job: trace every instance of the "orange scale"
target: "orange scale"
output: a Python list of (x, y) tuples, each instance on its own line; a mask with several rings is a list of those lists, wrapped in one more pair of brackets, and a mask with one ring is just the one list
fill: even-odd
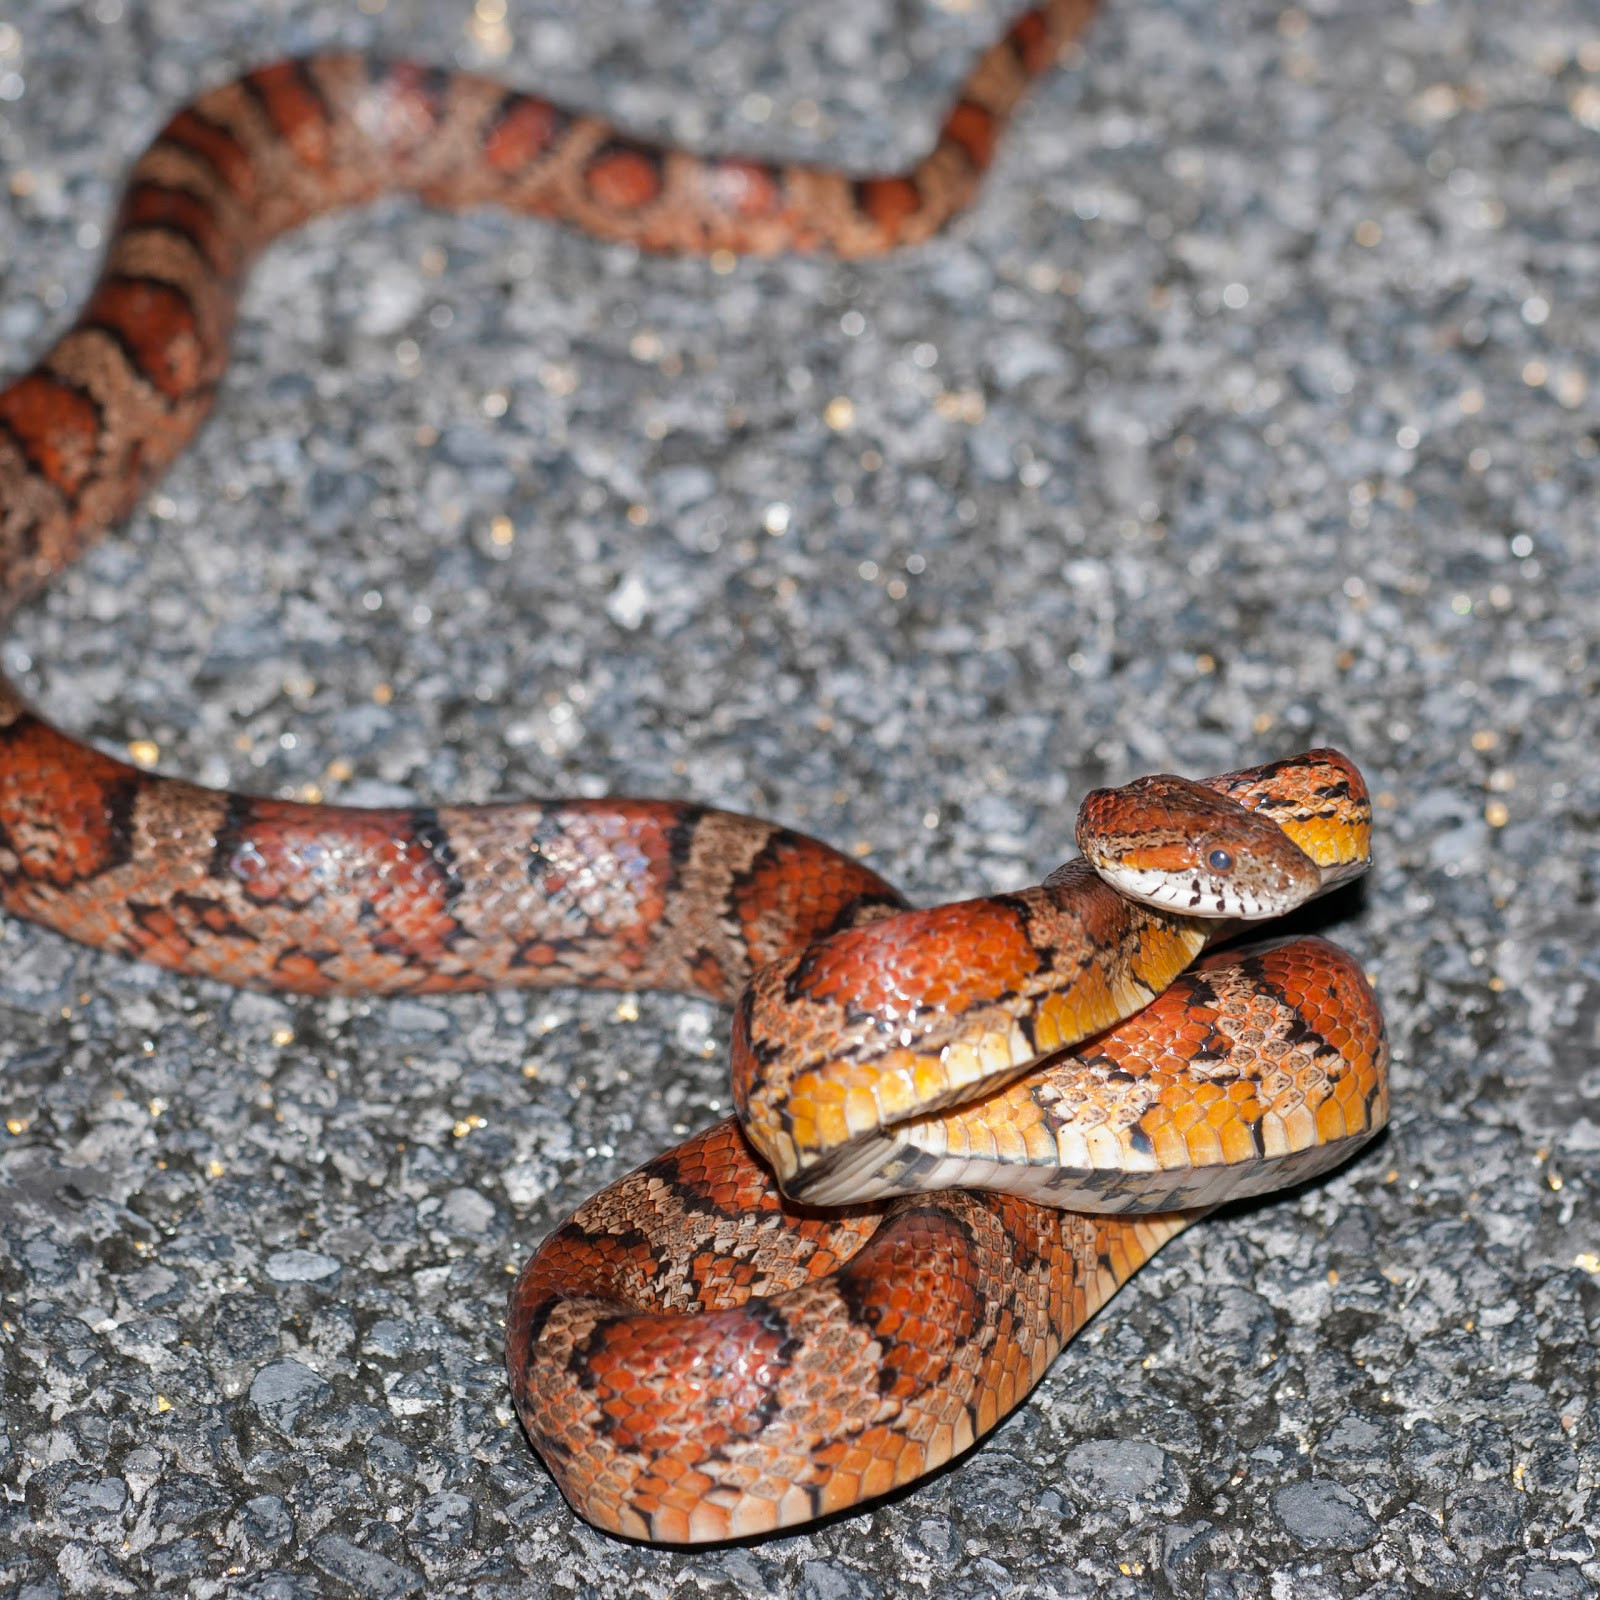
[(836, 1470), (860, 1478), (872, 1470), (875, 1460), (873, 1451), (856, 1442), (848, 1444), (841, 1443), (840, 1448), (841, 1453), (837, 1458)]
[(1204, 1109), (1190, 1098), (1171, 1107), (1171, 1126), (1180, 1134), (1187, 1135), (1195, 1126), (1204, 1120)]
[(903, 1306), (890, 1306), (882, 1311), (873, 1326), (874, 1335), (880, 1340), (899, 1340), (902, 1336), (905, 1319)]
[(903, 1360), (901, 1350), (896, 1349), (896, 1379), (885, 1392), (889, 1397), (902, 1401), (910, 1401), (926, 1389), (930, 1376), (937, 1377), (937, 1368), (931, 1374), (927, 1362), (913, 1363)]
[(1347, 1120), (1343, 1106), (1336, 1099), (1328, 1099), (1317, 1109), (1315, 1121), (1319, 1136), (1324, 1143), (1331, 1143), (1348, 1136), (1353, 1130)]
[(1221, 1146), (1224, 1161), (1230, 1164), (1243, 1164), (1256, 1160), (1257, 1150), (1247, 1122), (1237, 1120), (1221, 1130)]
[(877, 1462), (886, 1458), (886, 1443), (892, 1442), (897, 1436), (891, 1433), (883, 1424), (879, 1423), (864, 1429), (855, 1441), (856, 1451), (865, 1456), (869, 1462)]
[(1032, 1372), (1013, 1365), (1008, 1365), (999, 1376), (994, 1385), (998, 1413), (1003, 1416), (1018, 1405), (1031, 1386)]
[(626, 1342), (624, 1333), (616, 1328), (611, 1328), (598, 1335), (606, 1341), (591, 1352), (587, 1363), (597, 1379), (603, 1381), (625, 1366), (625, 1359), (618, 1354), (618, 1346)]
[(1187, 1137), (1188, 1148), (1195, 1164), (1200, 1166), (1218, 1164), (1222, 1159), (1222, 1145), (1215, 1129), (1208, 1124), (1200, 1124), (1189, 1131)]
[(656, 1542), (685, 1543), (690, 1540), (692, 1530), (689, 1516), (681, 1509), (674, 1507), (661, 1507), (655, 1511), (651, 1518), (650, 1537)]
[(701, 1500), (714, 1486), (714, 1480), (703, 1472), (695, 1468), (689, 1468), (682, 1473), (674, 1484), (674, 1499), (684, 1499), (691, 1502)]
[[(1129, 1261), (1121, 1236), (1117, 1236), (1112, 1242), (1107, 1254), (1113, 1279), (1119, 1281), (1130, 1276), (1134, 1264)], [(1108, 1293), (1114, 1284), (1109, 1282), (1105, 1287)]]
[(924, 1360), (942, 1363), (943, 1355), (933, 1354), (949, 1341), (947, 1326), (937, 1315), (943, 1291), (932, 1287), (925, 1302), (933, 1311), (933, 1315), (910, 1317), (906, 1320), (904, 1337), (907, 1342), (914, 1344)]
[(1310, 1148), (1316, 1141), (1315, 1121), (1312, 1112), (1301, 1103), (1284, 1112), (1282, 1120), (1291, 1148), (1300, 1149)]
[(640, 1408), (630, 1416), (625, 1425), (619, 1429), (619, 1437), (625, 1432), (641, 1452), (652, 1455), (671, 1448), (678, 1437), (675, 1426), (664, 1427), (650, 1408)]
[(1337, 1080), (1332, 1087), (1331, 1097), (1340, 1104), (1347, 1107), (1358, 1104), (1365, 1098), (1363, 1087), (1354, 1073), (1347, 1073)]
[(822, 1509), (829, 1510), (846, 1507), (865, 1497), (861, 1472), (835, 1468), (823, 1484)]
[(656, 1457), (655, 1470), (665, 1481), (662, 1492), (676, 1499), (686, 1484), (692, 1487), (697, 1481), (702, 1484), (706, 1482), (704, 1475), (696, 1470), (692, 1464), (669, 1452)]
[(1179, 1131), (1170, 1125), (1164, 1125), (1157, 1128), (1146, 1128), (1154, 1148), (1155, 1158), (1162, 1169), (1171, 1170), (1185, 1168), (1190, 1164), (1187, 1144)]
[(873, 1494), (883, 1492), (867, 1488), (870, 1479), (858, 1472), (831, 1472), (822, 1482), (822, 1491), (818, 1509), (828, 1512), (832, 1510), (842, 1510)]
[(639, 1479), (628, 1497), (634, 1501), (640, 1511), (652, 1516), (670, 1505), (671, 1483), (660, 1475), (658, 1468), (648, 1469)]

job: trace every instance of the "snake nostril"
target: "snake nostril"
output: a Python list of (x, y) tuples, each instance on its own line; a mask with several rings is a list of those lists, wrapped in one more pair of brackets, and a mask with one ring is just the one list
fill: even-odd
[(1230, 872), (1234, 864), (1234, 859), (1228, 851), (1221, 849), (1215, 849), (1208, 854), (1207, 861), (1209, 866), (1214, 872), (1223, 873)]

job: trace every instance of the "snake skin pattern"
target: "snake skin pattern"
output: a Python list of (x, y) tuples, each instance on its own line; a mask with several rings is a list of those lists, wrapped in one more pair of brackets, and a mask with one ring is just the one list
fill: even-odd
[[(804, 946), (759, 971), (735, 1010), (735, 1103), (749, 1109), (751, 993), (787, 997), (791, 1018), (787, 1055), (814, 1102), (839, 1086), (837, 1141), (775, 1097), (771, 1123), (821, 1157), (809, 1167), (772, 1160), (759, 1124), (730, 1119), (636, 1171), (582, 1206), (527, 1262), (512, 1293), (506, 1347), (514, 1400), (527, 1430), (572, 1504), (598, 1527), (651, 1541), (700, 1542), (756, 1534), (836, 1511), (914, 1480), (965, 1449), (1026, 1396), (1062, 1346), (1152, 1252), (1218, 1202), (1308, 1178), (1344, 1159), (1387, 1122), (1387, 1046), (1375, 996), (1352, 959), (1318, 938), (1217, 951), (1180, 977), (1194, 955), (1241, 924), (1144, 907), (1074, 861), (1036, 890), (873, 918)], [(1199, 864), (1227, 849), (1231, 877), (1261, 820), (1301, 852), (1304, 897), (1365, 867), (1371, 811), (1359, 773), (1336, 751), (1320, 752), (1198, 784), (1171, 779), (1091, 795), (1079, 818), (1102, 813), (1120, 825), (1090, 842), (1193, 884)], [(955, 1059), (1002, 1087), (932, 1115), (919, 1110), (961, 1092), (921, 1066)], [(1025, 1043), (983, 1058), (995, 1014)]]
[[(604, 1191), (547, 1240), (516, 1282), (506, 1336), (513, 1391), (523, 1423), (574, 1506), (598, 1526), (639, 1539), (703, 1541), (765, 1531), (861, 1502), (949, 1460), (1020, 1402), (1073, 1331), (1167, 1238), (1220, 1198), (1311, 1175), (1372, 1134), (1386, 1116), (1383, 1033), (1369, 989), (1347, 958), (1315, 940), (1216, 957), (1178, 976), (1217, 934), (1214, 922), (1136, 904), (1075, 863), (1033, 890), (919, 912), (859, 862), (778, 824), (676, 802), (617, 799), (367, 810), (225, 794), (137, 769), (51, 727), (0, 679), (0, 905), (85, 943), (232, 984), (296, 991), (412, 993), (520, 984), (665, 988), (735, 1005), (735, 1095), (748, 1129), (721, 1123)], [(1084, 27), (1093, 0), (1053, 0), (1020, 16), (975, 65), (924, 160), (908, 173), (877, 177), (662, 149), (478, 76), (344, 54), (280, 61), (206, 93), (174, 116), (134, 165), (93, 294), (65, 335), (0, 393), (0, 610), (23, 601), (126, 513), (200, 426), (215, 399), (245, 271), (269, 240), (315, 215), (399, 189), (450, 209), (492, 203), (654, 250), (874, 254), (924, 241), (969, 202), (1019, 98)], [(1322, 751), (1312, 761), (1210, 781), (1233, 826), (1283, 828), (1330, 881), (1365, 862), (1364, 789), (1348, 761)], [(907, 1193), (953, 1180), (1002, 1192)]]

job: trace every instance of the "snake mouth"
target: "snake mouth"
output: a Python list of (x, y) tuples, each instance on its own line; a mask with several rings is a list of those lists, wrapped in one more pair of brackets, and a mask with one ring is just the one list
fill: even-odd
[(1146, 871), (1121, 862), (1108, 867), (1093, 863), (1101, 876), (1127, 898), (1158, 910), (1214, 919), (1261, 922), (1280, 917), (1361, 877), (1371, 864), (1369, 855), (1356, 859), (1323, 865), (1307, 862), (1311, 874), (1301, 874), (1291, 886), (1230, 882), (1218, 875), (1196, 872), (1181, 877), (1159, 870)]
[(1325, 886), (1320, 880), (1285, 891), (1274, 883), (1233, 883), (1215, 874), (1199, 872), (1176, 877), (1169, 873), (1121, 864), (1111, 868), (1098, 868), (1102, 876), (1124, 897), (1155, 909), (1191, 916), (1254, 922), (1276, 918), (1324, 892)]

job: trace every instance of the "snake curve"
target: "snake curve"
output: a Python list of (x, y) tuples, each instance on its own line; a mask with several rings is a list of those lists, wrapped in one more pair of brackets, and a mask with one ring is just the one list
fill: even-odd
[[(305, 992), (415, 993), (525, 984), (668, 988), (735, 1005), (736, 1097), (747, 1123), (722, 1122), (595, 1196), (541, 1246), (513, 1288), (506, 1342), (514, 1399), (529, 1434), (579, 1513), (616, 1534), (668, 1542), (720, 1539), (782, 1527), (867, 1500), (950, 1459), (1020, 1402), (1075, 1330), (1156, 1248), (1233, 1189), (1193, 1173), (1240, 1159), (1262, 1187), (1319, 1171), (1380, 1127), (1386, 1114), (1382, 1021), (1351, 959), (1315, 939), (1213, 955), (1178, 977), (1214, 936), (1190, 917), (1140, 908), (1076, 864), (1030, 892), (919, 912), (862, 863), (778, 824), (679, 802), (617, 799), (361, 809), (223, 793), (137, 769), (51, 727), (0, 679), (0, 906), (82, 942), (231, 984)], [(215, 399), (245, 270), (270, 239), (316, 214), (399, 189), (452, 209), (491, 202), (654, 250), (875, 254), (924, 241), (969, 202), (1017, 101), (1084, 28), (1094, 0), (1051, 0), (1019, 17), (977, 61), (924, 160), (908, 173), (874, 177), (658, 148), (477, 75), (342, 54), (277, 62), (206, 93), (175, 115), (134, 165), (90, 301), (36, 365), (0, 390), (0, 609), (15, 608), (124, 515), (197, 430)], [(1317, 752), (1309, 781), (1292, 764), (1209, 781), (1236, 811), (1296, 804), (1313, 835), (1360, 816), (1366, 792), (1345, 758)], [(970, 1182), (990, 1154), (1026, 1192), (907, 1193), (921, 1180)], [(1177, 1176), (1153, 1199), (1103, 1156)], [(1024, 1067), (1071, 1047), (1065, 1079), (1021, 1078)], [(1364, 861), (1364, 838), (1332, 846), (1340, 873)], [(1093, 1127), (1073, 1118), (1085, 1099), (1112, 1106)], [(992, 1124), (963, 1104), (987, 1092)]]

